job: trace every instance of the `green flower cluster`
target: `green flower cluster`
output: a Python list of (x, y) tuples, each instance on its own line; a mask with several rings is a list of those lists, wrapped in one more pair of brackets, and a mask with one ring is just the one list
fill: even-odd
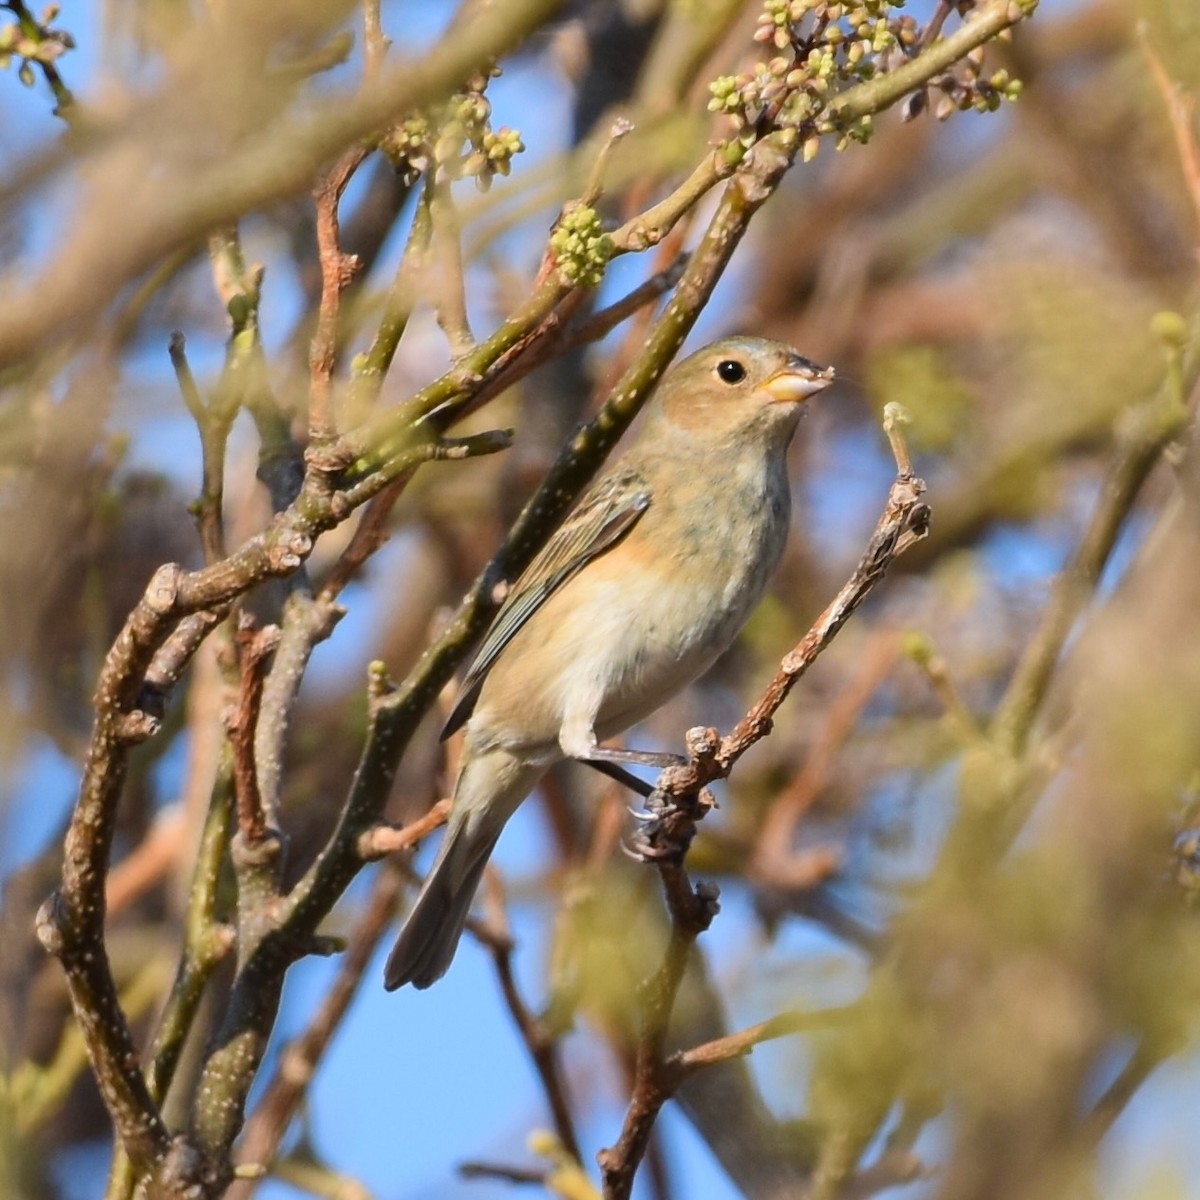
[(602, 280), (607, 263), (612, 257), (614, 249), (611, 237), (603, 231), (599, 216), (594, 209), (586, 205), (576, 204), (565, 210), (550, 238), (550, 245), (555, 254), (559, 271), (566, 282), (591, 287), (597, 286)]
[(1003, 69), (996, 70), (985, 78), (982, 74), (983, 56), (973, 53), (958, 73), (949, 73), (933, 81), (930, 86), (942, 93), (942, 97), (934, 106), (934, 115), (940, 120), (946, 120), (956, 111), (970, 111), (987, 112), (997, 110), (1005, 100), (1014, 102), (1022, 92), (1022, 80), (1011, 78), (1008, 71)]
[[(921, 31), (914, 17), (898, 12), (905, 0), (862, 0), (839, 4), (828, 0), (764, 0), (754, 39), (780, 53), (738, 75), (723, 75), (710, 85), (709, 110), (728, 116), (736, 129), (730, 149), (740, 154), (771, 128), (795, 128), (803, 134), (806, 161), (816, 154), (822, 135), (835, 135), (839, 151), (852, 141), (866, 142), (874, 131), (870, 116), (848, 120), (829, 113), (830, 102), (840, 91), (893, 69), (908, 59), (921, 42)], [(947, 87), (955, 87), (951, 106), (997, 107), (1002, 99), (1015, 97), (1021, 86), (998, 71), (989, 81), (953, 79)]]
[(464, 90), (454, 94), (436, 110), (411, 115), (395, 125), (381, 142), (381, 148), (409, 184), (432, 167), (439, 172), (439, 177), (449, 179), (472, 177), (481, 191), (487, 191), (495, 175), (509, 175), (514, 156), (525, 149), (519, 131), (506, 126), (493, 130), (491, 123), (491, 105), (484, 92), (491, 78), (500, 74), (498, 67), (474, 76)]
[(763, 10), (758, 19), (755, 40), (761, 43), (772, 43), (777, 49), (784, 50), (796, 43), (799, 25), (812, 12), (814, 25), (823, 27), (817, 33), (835, 29), (838, 36), (872, 37), (872, 31), (882, 22), (886, 28), (892, 7), (902, 7), (904, 0), (862, 0), (858, 3), (827, 3), (822, 0), (764, 0)]

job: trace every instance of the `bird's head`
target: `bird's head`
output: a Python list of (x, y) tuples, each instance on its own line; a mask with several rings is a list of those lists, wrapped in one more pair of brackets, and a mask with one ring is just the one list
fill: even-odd
[(774, 441), (790, 439), (805, 401), (834, 382), (834, 369), (820, 367), (785, 345), (768, 339), (740, 336), (714, 342), (681, 361), (664, 376), (656, 397), (661, 414), (668, 422), (697, 436), (725, 439), (743, 434)]

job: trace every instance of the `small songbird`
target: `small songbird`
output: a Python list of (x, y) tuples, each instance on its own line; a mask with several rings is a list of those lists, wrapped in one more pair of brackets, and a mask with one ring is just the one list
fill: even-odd
[(465, 679), (443, 737), (466, 724), (465, 743), (446, 833), (439, 853), (386, 965), (385, 987), (427, 987), (447, 972), (483, 871), (506, 821), (549, 769), (563, 759), (583, 760), (619, 773), (618, 763), (657, 763), (662, 757), (599, 745), (643, 719), (703, 673), (732, 642), (763, 595), (785, 548), (791, 508), (786, 453), (806, 400), (833, 383), (834, 371), (820, 368), (783, 344), (758, 338), (734, 337), (707, 346), (669, 370), (655, 392), (636, 442), (588, 492), (512, 588)]

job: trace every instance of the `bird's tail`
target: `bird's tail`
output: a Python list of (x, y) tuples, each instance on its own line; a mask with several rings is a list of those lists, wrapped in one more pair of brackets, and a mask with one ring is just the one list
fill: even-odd
[(390, 991), (411, 982), (418, 988), (427, 988), (447, 972), (453, 958), (485, 866), (507, 820), (544, 772), (544, 767), (531, 767), (506, 750), (494, 748), (475, 754), (468, 749), (458, 777), (450, 819), (440, 850), (390, 955), (385, 970), (385, 987)]

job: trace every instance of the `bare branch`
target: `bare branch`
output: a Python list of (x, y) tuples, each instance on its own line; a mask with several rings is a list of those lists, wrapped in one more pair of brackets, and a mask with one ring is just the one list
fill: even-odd
[(557, 1037), (547, 1023), (532, 1012), (519, 992), (512, 968), (513, 944), (505, 912), (503, 892), (495, 873), (485, 877), (487, 919), (485, 927), (474, 930), (491, 952), (505, 1003), (532, 1060), (550, 1108), (555, 1130), (563, 1151), (576, 1163), (581, 1162), (581, 1152), (559, 1056)]

